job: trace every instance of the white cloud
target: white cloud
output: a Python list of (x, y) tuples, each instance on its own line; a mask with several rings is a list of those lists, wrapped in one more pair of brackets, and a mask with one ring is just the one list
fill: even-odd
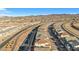
[(11, 16), (13, 15), (5, 14), (0, 14), (0, 18), (2, 16)]
[(0, 13), (9, 13), (11, 11), (9, 11), (5, 8), (0, 8)]
[(5, 11), (7, 9), (5, 8), (0, 8), (0, 11)]
[(10, 11), (8, 9), (4, 8), (0, 8), (0, 16), (11, 16), (9, 15)]

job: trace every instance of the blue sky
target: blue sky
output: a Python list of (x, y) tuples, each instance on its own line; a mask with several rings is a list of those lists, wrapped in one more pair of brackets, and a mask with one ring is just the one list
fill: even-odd
[(79, 14), (79, 8), (0, 8), (0, 15), (3, 16), (24, 16), (37, 15), (42, 15), (55, 14)]

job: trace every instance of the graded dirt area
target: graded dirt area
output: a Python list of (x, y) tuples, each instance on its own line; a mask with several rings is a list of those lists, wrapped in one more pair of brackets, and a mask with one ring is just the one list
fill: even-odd
[(48, 32), (48, 24), (46, 23), (47, 24), (43, 24), (38, 30), (36, 40), (35, 45), (37, 46), (33, 49), (36, 51), (50, 51), (57, 50), (57, 48), (55, 44), (51, 38), (50, 40), (50, 36)]
[(32, 29), (27, 29), (17, 35), (13, 38), (12, 37), (11, 41), (8, 41), (10, 42), (6, 44), (8, 45), (6, 45), (1, 49), (0, 50), (3, 51), (3, 50), (6, 51), (13, 51), (11, 50), (16, 51), (17, 51), (20, 46), (23, 42), (27, 36), (29, 32), (30, 34), (31, 30)]
[(74, 23), (76, 22), (72, 23), (72, 27), (78, 30), (79, 30), (79, 20), (78, 22)]
[[(71, 27), (70, 23), (71, 24), (70, 22), (74, 20), (75, 21), (77, 22), (77, 23), (74, 24), (75, 27), (79, 27), (79, 26), (78, 22), (76, 21), (78, 21), (79, 17), (79, 15), (63, 14), (59, 15), (55, 14), (54, 15), (50, 14), (52, 15), (45, 15), (31, 16), (16, 17), (7, 17), (9, 16), (1, 17), (0, 20), (0, 45), (2, 42), (6, 43), (3, 41), (7, 41), (7, 38), (11, 37), (13, 35), (20, 30), (26, 27), (27, 26), (32, 25), (38, 23), (43, 24), (39, 27), (36, 37), (35, 45), (34, 48), (35, 46), (34, 50), (37, 51), (57, 51), (57, 47), (54, 41), (53, 42), (53, 37), (52, 40), (50, 34), (49, 36), (48, 28), (49, 24), (56, 23), (54, 27), (57, 31), (58, 32), (63, 32), (62, 28), (61, 27), (62, 22), (68, 22), (68, 23), (64, 25), (66, 26), (64, 26), (66, 30), (68, 30), (71, 34), (71, 31), (73, 35), (74, 33), (74, 35), (79, 37), (79, 31), (72, 27)], [(26, 30), (21, 33), (22, 34), (17, 35), (11, 39), (10, 38), (10, 42), (9, 40), (5, 45), (5, 47), (4, 45), (1, 49), (2, 51), (5, 50), (3, 51), (16, 50), (14, 51), (18, 50), (19, 46), (21, 45), (28, 34), (29, 31), (30, 33), (30, 29), (28, 30)], [(63, 36), (65, 36), (68, 34), (63, 33)], [(66, 32), (68, 31), (63, 31)]]

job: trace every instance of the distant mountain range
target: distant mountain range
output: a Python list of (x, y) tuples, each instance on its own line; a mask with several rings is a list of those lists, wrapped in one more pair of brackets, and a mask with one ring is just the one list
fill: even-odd
[(76, 19), (78, 20), (79, 18), (79, 14), (51, 14), (49, 15), (41, 15), (33, 16), (35, 15), (27, 16), (0, 16), (0, 20), (21, 20), (34, 21), (40, 21), (44, 22), (55, 21), (64, 21), (64, 20), (68, 21)]

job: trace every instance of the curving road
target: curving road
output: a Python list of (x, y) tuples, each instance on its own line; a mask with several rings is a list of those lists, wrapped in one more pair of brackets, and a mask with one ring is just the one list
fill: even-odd
[(48, 27), (49, 32), (48, 30), (49, 34), (53, 37), (51, 38), (54, 38), (54, 40), (58, 48), (58, 50), (63, 51), (74, 51), (74, 47), (66, 40), (63, 38), (62, 39), (54, 26), (54, 24), (53, 24)]
[[(9, 51), (14, 50), (18, 50), (19, 46), (20, 45), (21, 45), (24, 39), (27, 35), (28, 32), (32, 30), (36, 25), (37, 27), (37, 24), (30, 26), (22, 30), (14, 35), (10, 38), (6, 40), (6, 41), (1, 44), (0, 45), (0, 50), (2, 50), (6, 51), (6, 50), (8, 51), (11, 50)], [(27, 30), (29, 27), (30, 29), (27, 31)], [(19, 41), (20, 41), (20, 42), (19, 43)], [(12, 45), (12, 43), (13, 43), (13, 44)], [(16, 45), (16, 43), (17, 43), (17, 44)], [(7, 46), (8, 46), (8, 47), (7, 48)]]
[(78, 38), (79, 38), (79, 31), (72, 27), (71, 24), (72, 23), (65, 23), (61, 25), (63, 29), (69, 33), (70, 34)]
[(38, 26), (34, 28), (28, 35), (22, 44), (19, 48), (19, 51), (31, 51), (33, 48), (34, 43), (36, 38), (36, 36), (39, 26)]

